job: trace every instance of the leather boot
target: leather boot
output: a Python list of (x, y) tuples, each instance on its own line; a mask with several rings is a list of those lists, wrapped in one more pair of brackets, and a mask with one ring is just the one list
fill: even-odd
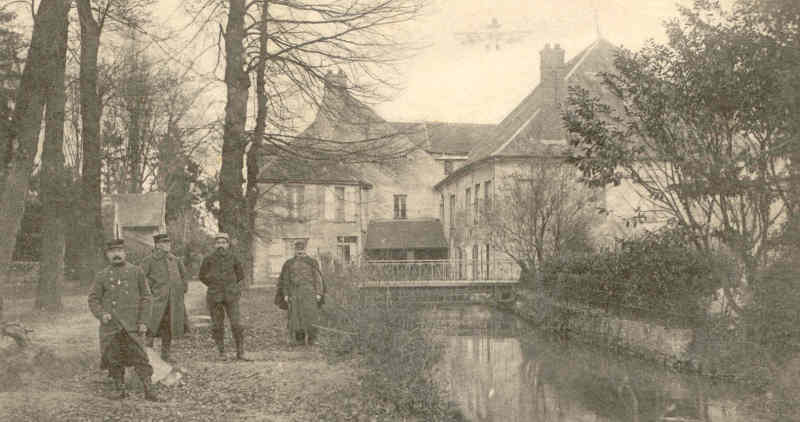
[(143, 376), (139, 378), (142, 380), (144, 391), (144, 397), (147, 401), (156, 402), (163, 402), (164, 400), (155, 393), (154, 385), (152, 383), (150, 377), (143, 377)]
[(250, 361), (244, 355), (243, 338), (243, 334), (239, 334), (235, 336), (234, 335), (234, 339), (236, 344), (236, 356), (237, 360), (244, 361)]
[(161, 352), (161, 357), (165, 362), (172, 363), (172, 362), (170, 358), (170, 342), (168, 341), (163, 341), (162, 339)]
[(128, 396), (124, 380), (124, 371), (122, 375), (117, 375), (113, 377), (114, 388), (114, 392), (111, 397), (112, 399), (119, 400), (125, 399)]

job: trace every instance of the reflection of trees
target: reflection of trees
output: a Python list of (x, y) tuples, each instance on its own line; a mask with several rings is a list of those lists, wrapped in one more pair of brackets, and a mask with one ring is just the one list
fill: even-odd
[(438, 311), (425, 315), (431, 318), (475, 319), (482, 323), (487, 323), (487, 329), (473, 332), (471, 336), (450, 337), (447, 362), (454, 399), (461, 404), (465, 415), (471, 420), (553, 422), (583, 420), (592, 420), (608, 422), (662, 422), (678, 420), (697, 422), (721, 422), (712, 420), (709, 415), (708, 385), (699, 380), (694, 380), (661, 370), (647, 363), (634, 360), (620, 360), (602, 351), (543, 339), (529, 334), (510, 339), (506, 329), (491, 329), (501, 320), (478, 309), (464, 309), (459, 311)]
[(520, 402), (526, 407), (533, 421), (544, 422), (570, 420), (591, 414), (603, 420), (632, 422), (669, 420), (710, 421), (707, 399), (698, 385), (687, 386), (673, 375), (663, 373), (636, 363), (614, 361), (603, 356), (602, 352), (566, 347), (537, 339), (521, 339), (522, 359), (519, 369), (521, 376)]

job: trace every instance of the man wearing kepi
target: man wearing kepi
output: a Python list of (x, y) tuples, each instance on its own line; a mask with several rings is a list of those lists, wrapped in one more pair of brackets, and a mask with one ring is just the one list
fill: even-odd
[(210, 255), (204, 258), (199, 273), (199, 280), (207, 286), (207, 304), (212, 321), (212, 336), (215, 342), (221, 358), (225, 360), (224, 339), (224, 320), (227, 313), (236, 347), (236, 356), (238, 360), (248, 360), (244, 358), (243, 329), (240, 320), (239, 300), (241, 293), (240, 283), (244, 278), (242, 267), (239, 261), (230, 250), (230, 243), (229, 236), (225, 233), (218, 233), (215, 237), (215, 251)]
[(113, 379), (116, 392), (115, 398), (121, 399), (127, 396), (125, 389), (124, 370), (126, 366), (133, 366), (144, 387), (145, 399), (152, 401), (160, 401), (153, 389), (151, 378), (153, 371), (143, 345), (147, 319), (150, 314), (151, 294), (147, 281), (140, 267), (127, 262), (123, 239), (108, 241), (106, 253), (110, 265), (97, 273), (88, 300), (89, 307), (92, 313), (100, 322), (99, 332), (102, 355), (108, 364), (110, 374)]
[(294, 343), (303, 341), (307, 346), (315, 339), (318, 314), (318, 308), (322, 302), (325, 290), (324, 282), (322, 278), (317, 261), (305, 254), (305, 241), (296, 241), (295, 246), (295, 256), (285, 262), (282, 268), (278, 283), (278, 290), (284, 294), (284, 299), (288, 304), (288, 329), (290, 342)]
[(171, 244), (168, 234), (164, 233), (153, 236), (155, 247), (151, 255), (143, 260), (141, 266), (148, 281), (153, 297), (152, 311), (149, 321), (148, 345), (152, 345), (152, 337), (161, 337), (161, 356), (163, 360), (170, 361), (170, 348), (172, 338), (180, 338), (184, 333), (184, 295), (188, 289), (188, 283), (185, 278), (185, 270), (181, 261), (171, 253)]

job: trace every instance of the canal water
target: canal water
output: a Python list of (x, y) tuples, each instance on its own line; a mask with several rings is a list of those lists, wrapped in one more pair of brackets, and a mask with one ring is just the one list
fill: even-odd
[(514, 422), (518, 421), (541, 422), (663, 422), (686, 421), (721, 422), (751, 422), (761, 420), (748, 412), (747, 399), (755, 399), (728, 385), (715, 385), (705, 378), (674, 373), (660, 366), (573, 342), (561, 342), (534, 330), (524, 321), (512, 315), (483, 306), (423, 310), (423, 321), (436, 321), (435, 330), (441, 330), (446, 340), (445, 356), (435, 376), (437, 382), (470, 421)]

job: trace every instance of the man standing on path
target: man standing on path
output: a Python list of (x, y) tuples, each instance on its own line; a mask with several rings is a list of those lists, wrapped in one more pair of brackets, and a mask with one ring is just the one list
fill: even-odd
[(106, 255), (111, 264), (97, 273), (88, 300), (89, 307), (93, 315), (100, 321), (99, 332), (102, 356), (108, 365), (117, 395), (113, 398), (120, 399), (127, 397), (124, 378), (125, 366), (133, 366), (144, 387), (145, 398), (150, 401), (160, 401), (153, 389), (151, 378), (153, 371), (144, 348), (143, 341), (147, 326), (146, 322), (150, 314), (151, 294), (147, 281), (140, 267), (127, 262), (123, 239), (108, 241)]
[(240, 320), (239, 300), (241, 293), (240, 283), (244, 278), (242, 267), (239, 261), (230, 250), (230, 243), (229, 236), (225, 233), (218, 233), (215, 237), (215, 251), (210, 255), (204, 258), (199, 273), (199, 280), (207, 286), (207, 304), (212, 321), (212, 336), (215, 342), (221, 358), (225, 360), (224, 341), (224, 326), (225, 314), (227, 313), (236, 347), (236, 356), (238, 360), (248, 360), (244, 358), (243, 331)]
[(161, 358), (170, 363), (170, 347), (172, 338), (178, 338), (184, 335), (185, 317), (184, 295), (188, 290), (188, 282), (185, 277), (185, 269), (181, 261), (171, 253), (171, 244), (168, 234), (164, 233), (153, 236), (155, 246), (151, 255), (145, 258), (141, 265), (153, 295), (152, 313), (149, 321), (148, 345), (152, 347), (153, 337), (161, 337)]
[(324, 282), (321, 275), (317, 261), (305, 254), (305, 241), (296, 241), (295, 246), (295, 256), (285, 262), (282, 268), (278, 283), (278, 289), (284, 295), (284, 299), (288, 304), (288, 330), (290, 342), (294, 343), (302, 341), (307, 345), (314, 341), (316, 334), (316, 327), (318, 316), (318, 308), (322, 302), (325, 291)]

